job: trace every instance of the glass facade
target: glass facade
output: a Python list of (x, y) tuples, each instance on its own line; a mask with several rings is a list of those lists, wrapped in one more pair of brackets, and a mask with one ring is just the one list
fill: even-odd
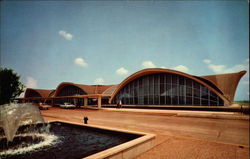
[(81, 95), (85, 95), (88, 94), (81, 89), (75, 86), (69, 85), (64, 87), (63, 87), (60, 92), (59, 92), (57, 96), (72, 96)]
[(115, 102), (122, 99), (122, 104), (131, 105), (186, 105), (209, 106), (220, 106), (224, 105), (224, 101), (217, 95), (207, 87), (189, 78), (180, 75), (168, 73), (162, 73), (156, 74), (146, 75), (138, 78), (132, 81), (123, 87), (117, 94), (113, 99), (112, 103), (117, 103)]
[[(85, 95), (88, 94), (81, 89), (75, 86), (70, 85), (66, 85), (68, 86), (63, 87), (57, 95), (58, 97), (69, 96)], [(67, 97), (65, 98), (55, 99), (55, 104), (62, 104), (66, 102), (68, 103), (75, 104), (77, 106), (83, 105), (83, 99), (79, 98), (75, 99), (71, 98), (67, 98)]]

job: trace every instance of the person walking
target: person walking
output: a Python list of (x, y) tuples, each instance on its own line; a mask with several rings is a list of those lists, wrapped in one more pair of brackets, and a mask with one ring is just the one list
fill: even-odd
[(119, 107), (122, 108), (122, 102), (123, 101), (119, 100)]

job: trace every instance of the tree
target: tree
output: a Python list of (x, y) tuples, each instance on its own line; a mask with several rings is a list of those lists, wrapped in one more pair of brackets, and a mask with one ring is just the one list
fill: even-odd
[(24, 90), (24, 86), (20, 81), (19, 83), (20, 76), (11, 69), (5, 68), (1, 68), (0, 66), (0, 105), (4, 104), (9, 103), (16, 97), (20, 95)]

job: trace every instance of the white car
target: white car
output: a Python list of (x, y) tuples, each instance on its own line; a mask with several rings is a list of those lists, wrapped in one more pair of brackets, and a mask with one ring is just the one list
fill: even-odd
[(68, 103), (65, 103), (61, 105), (58, 105), (62, 108), (75, 108), (76, 106), (72, 104)]

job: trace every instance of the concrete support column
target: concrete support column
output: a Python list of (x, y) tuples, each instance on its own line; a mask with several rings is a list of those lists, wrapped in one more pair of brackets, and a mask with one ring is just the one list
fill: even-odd
[(88, 97), (84, 98), (84, 106), (88, 106), (88, 98), (86, 98)]
[(54, 99), (51, 99), (51, 105), (54, 106)]
[(101, 108), (102, 100), (101, 96), (98, 96), (98, 108)]
[(73, 98), (74, 102), (74, 105), (77, 106), (77, 98)]

